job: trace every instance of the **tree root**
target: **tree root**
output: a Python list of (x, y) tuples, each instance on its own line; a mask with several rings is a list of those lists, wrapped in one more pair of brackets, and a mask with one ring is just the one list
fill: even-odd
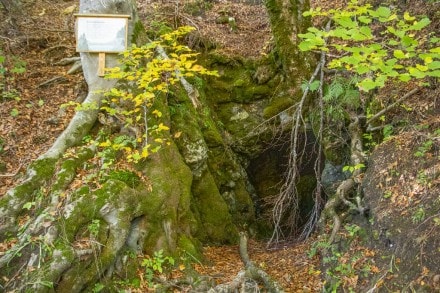
[(349, 130), (351, 139), (351, 161), (352, 166), (357, 166), (353, 172), (351, 177), (341, 182), (337, 188), (336, 193), (326, 204), (320, 222), (323, 227), (327, 218), (332, 218), (333, 222), (333, 228), (328, 243), (331, 244), (334, 242), (336, 235), (340, 228), (341, 224), (341, 219), (335, 209), (342, 204), (343, 204), (349, 207), (350, 209), (355, 210), (361, 214), (365, 213), (366, 209), (362, 204), (360, 190), (356, 191), (355, 199), (355, 203), (347, 199), (348, 195), (352, 193), (361, 182), (361, 174), (362, 170), (358, 166), (365, 163), (367, 158), (363, 151), (361, 136), (360, 120), (358, 116), (353, 116), (352, 121), (349, 126)]
[(207, 292), (211, 293), (230, 292), (235, 292), (241, 288), (246, 288), (246, 283), (250, 280), (260, 281), (264, 284), (265, 288), (265, 292), (284, 292), (283, 288), (275, 281), (263, 270), (255, 265), (250, 259), (247, 248), (248, 238), (245, 232), (240, 232), (240, 241), (239, 248), (240, 256), (245, 266), (245, 269), (240, 271), (237, 275), (231, 282), (223, 284), (218, 285)]

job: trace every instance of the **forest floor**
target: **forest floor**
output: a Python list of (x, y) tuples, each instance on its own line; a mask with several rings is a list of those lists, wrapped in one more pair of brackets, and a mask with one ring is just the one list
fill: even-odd
[[(8, 15), (4, 9), (0, 8), (0, 56), (6, 56), (6, 61), (0, 63), (0, 70), (6, 70), (5, 79), (0, 81), (8, 95), (0, 97), (0, 197), (24, 177), (26, 166), (48, 149), (70, 121), (74, 111), (70, 108), (62, 109), (61, 105), (70, 101), (81, 100), (87, 93), (87, 86), (81, 73), (70, 75), (66, 74), (71, 65), (56, 65), (62, 58), (79, 56), (75, 49), (74, 16), (78, 9), (76, 1), (23, 0), (23, 9), (20, 15)], [(190, 1), (182, 1), (181, 5), (172, 2), (160, 1), (175, 8), (176, 24), (186, 24), (195, 26), (202, 37), (210, 37), (224, 53), (256, 58), (270, 50), (270, 30), (267, 16), (263, 6), (223, 0), (218, 2), (200, 1), (211, 5), (205, 9), (196, 8), (202, 12), (194, 15), (188, 13)], [(319, 258), (309, 258), (308, 254), (315, 238), (305, 242), (289, 246), (276, 250), (267, 250), (265, 242), (252, 240), (249, 245), (249, 252), (251, 259), (279, 282), (289, 292), (319, 292), (322, 287)], [(213, 277), (219, 283), (231, 281), (243, 266), (237, 246), (204, 247), (207, 264), (194, 264), (195, 268), (199, 273)], [(139, 1), (140, 16), (148, 17), (147, 10), (156, 9), (157, 1)], [(427, 99), (425, 103), (418, 100), (417, 105), (408, 102), (408, 106), (421, 111), (425, 108), (430, 108), (437, 100)], [(332, 6), (343, 5), (343, 1), (319, 1), (320, 6)], [(219, 17), (225, 15), (234, 18), (235, 25), (218, 21)], [(159, 13), (155, 17), (170, 17)]]

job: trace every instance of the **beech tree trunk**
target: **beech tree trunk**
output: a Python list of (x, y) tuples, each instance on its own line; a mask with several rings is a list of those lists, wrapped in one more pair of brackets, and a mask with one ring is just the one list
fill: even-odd
[[(239, 229), (254, 229), (255, 216), (253, 200), (254, 191), (249, 181), (242, 158), (232, 148), (231, 135), (246, 116), (237, 116), (234, 109), (225, 104), (225, 110), (213, 111), (203, 93), (198, 97), (201, 106), (194, 108), (194, 93), (198, 91), (185, 79), (182, 85), (177, 87), (166, 98), (156, 99), (155, 105), (164, 115), (157, 121), (171, 127), (165, 138), (171, 143), (131, 170), (116, 170), (97, 183), (87, 182), (79, 173), (88, 171), (87, 166), (96, 163), (97, 147), (83, 145), (82, 140), (94, 128), (113, 128), (96, 122), (99, 110), (79, 111), (51, 148), (28, 167), (25, 179), (0, 198), (0, 242), (7, 243), (10, 249), (0, 257), (1, 289), (7, 291), (71, 292), (92, 291), (96, 283), (105, 284), (107, 289), (116, 289), (118, 278), (123, 281), (136, 275), (141, 267), (139, 259), (131, 256), (150, 254), (162, 248), (168, 254), (186, 253), (201, 260), (201, 243), (237, 243)], [(298, 76), (294, 74), (297, 66), (306, 66), (300, 70), (302, 76), (307, 75), (307, 60), (297, 53), (295, 33), (301, 28), (298, 24), (300, 10), (307, 8), (307, 3), (292, 1), (284, 11), (284, 4), (275, 0), (268, 3), (274, 28), (279, 24), (273, 20), (278, 17), (283, 21), (278, 30), (274, 30), (279, 56), (287, 77), (284, 89), (293, 85), (299, 90)], [(93, 104), (99, 109), (104, 92), (117, 85), (116, 81), (97, 77), (98, 54), (81, 52), (81, 60), (89, 90), (85, 104)], [(131, 14), (129, 30), (130, 38), (137, 21), (135, 0), (80, 0), (80, 13), (111, 14)], [(118, 65), (117, 57), (107, 54), (107, 68)], [(268, 98), (273, 96), (273, 91), (268, 85), (258, 87), (267, 91)], [(260, 90), (253, 97), (258, 105), (262, 95)], [(243, 122), (244, 127), (254, 127), (248, 120)], [(255, 119), (257, 123), (263, 115), (261, 110)], [(287, 32), (289, 42), (281, 41)], [(295, 11), (295, 17), (286, 17)], [(255, 89), (255, 84), (250, 84), (249, 88)], [(222, 118), (219, 113), (226, 113)]]
[(306, 18), (301, 14), (310, 9), (310, 4), (309, 0), (269, 0), (265, 2), (269, 14), (271, 26), (273, 33), (278, 58), (285, 73), (291, 81), (295, 81), (302, 80), (298, 76), (304, 77), (304, 80), (308, 80), (313, 70), (315, 61), (307, 54), (299, 51), (298, 46), (300, 40), (297, 34), (304, 33), (311, 24), (310, 18)]
[[(94, 104), (91, 110), (78, 111), (64, 132), (57, 139), (51, 148), (29, 166), (24, 180), (0, 198), (0, 241), (11, 247), (7, 252), (0, 256), (1, 290), (70, 292), (91, 291), (98, 282), (116, 290), (117, 281), (136, 276), (141, 260), (128, 256), (150, 254), (162, 248), (166, 254), (186, 253), (201, 260), (201, 241), (213, 243), (233, 243), (238, 240), (238, 226), (253, 222), (253, 206), (245, 170), (238, 162), (234, 153), (222, 142), (220, 133), (207, 106), (196, 109), (193, 103), (195, 88), (185, 80), (166, 98), (157, 99), (155, 105), (163, 114), (159, 122), (172, 127), (171, 131), (180, 133), (179, 139), (175, 141), (170, 131), (165, 138), (171, 143), (136, 167), (138, 171), (117, 170), (100, 181), (98, 186), (78, 177), (80, 171), (85, 168), (97, 154), (96, 147), (82, 145), (82, 138), (94, 127), (106, 128), (97, 122), (98, 110), (105, 92), (116, 85), (116, 81), (97, 77), (98, 54), (94, 53), (80, 53), (85, 77), (89, 87), (89, 93), (83, 104)], [(129, 37), (137, 20), (135, 2), (130, 0), (113, 0), (93, 1), (81, 0), (79, 13), (108, 14), (131, 14)], [(107, 54), (105, 66), (110, 67), (118, 65), (117, 57)], [(209, 134), (201, 131), (201, 122), (211, 126)], [(180, 109), (178, 113), (170, 113), (170, 104)], [(213, 154), (222, 157), (221, 162), (212, 158)], [(218, 164), (223, 166), (225, 170), (215, 170)], [(67, 150), (75, 155), (65, 156)], [(212, 141), (211, 134), (220, 141)]]

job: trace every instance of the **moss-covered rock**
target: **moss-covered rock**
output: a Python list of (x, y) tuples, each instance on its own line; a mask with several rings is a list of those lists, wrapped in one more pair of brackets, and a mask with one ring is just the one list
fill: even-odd
[(273, 117), (277, 115), (281, 112), (292, 106), (295, 102), (291, 97), (287, 96), (282, 96), (274, 98), (270, 101), (263, 111), (263, 117), (267, 119)]
[(195, 181), (192, 189), (195, 202), (195, 208), (197, 208), (201, 221), (202, 226), (200, 231), (198, 231), (197, 235), (200, 239), (214, 243), (233, 243), (238, 239), (237, 229), (233, 222), (227, 205), (221, 195), (210, 172), (206, 169), (200, 178)]

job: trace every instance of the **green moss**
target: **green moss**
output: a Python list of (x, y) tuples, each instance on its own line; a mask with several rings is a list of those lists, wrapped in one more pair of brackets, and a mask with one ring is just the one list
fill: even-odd
[(212, 7), (212, 3), (208, 1), (198, 0), (194, 1), (191, 1), (187, 3), (183, 6), (184, 11), (189, 14), (193, 16), (200, 16), (204, 14), (206, 10), (210, 10)]
[(243, 102), (246, 102), (263, 98), (267, 98), (273, 94), (273, 89), (266, 85), (251, 85), (253, 86), (249, 86), (242, 92), (243, 96)]
[(254, 205), (251, 197), (246, 187), (246, 183), (242, 180), (237, 181), (233, 190), (234, 194), (235, 202), (235, 211), (233, 214), (234, 218), (234, 222), (243, 225), (250, 225), (253, 223), (255, 216)]
[(52, 191), (60, 191), (66, 188), (68, 184), (69, 184), (76, 174), (76, 169), (84, 164), (84, 162), (93, 157), (94, 153), (90, 148), (83, 148), (74, 156), (76, 157), (65, 159), (62, 163), (60, 169), (57, 173), (56, 179), (52, 186)]
[[(71, 212), (64, 222), (60, 223), (62, 226), (60, 231), (64, 231), (65, 235), (63, 235), (68, 241), (72, 241), (79, 230), (93, 219), (100, 219), (99, 210), (108, 202), (116, 205), (118, 201), (118, 197), (126, 187), (125, 183), (115, 180), (109, 180), (103, 184), (101, 188), (92, 193), (85, 194), (78, 198), (75, 207)], [(78, 196), (88, 189), (80, 189), (81, 193), (75, 195)]]
[(233, 87), (243, 87), (246, 83), (246, 81), (242, 79), (240, 79), (236, 80), (233, 84)]
[(280, 113), (284, 110), (285, 110), (294, 104), (294, 101), (289, 97), (277, 97), (271, 101), (267, 107), (263, 110), (263, 115), (265, 119), (270, 118)]
[(28, 176), (31, 175), (30, 179), (25, 181), (17, 186), (6, 195), (12, 195), (13, 200), (8, 196), (3, 196), (0, 200), (0, 208), (7, 208), (12, 214), (17, 215), (21, 212), (25, 212), (22, 208), (25, 203), (32, 201), (32, 196), (34, 195), (35, 191), (41, 189), (39, 188), (53, 178), (52, 177), (55, 171), (55, 166), (58, 159), (50, 158), (35, 160), (29, 167)]
[(215, 67), (215, 65), (223, 65), (234, 66), (232, 67), (243, 65), (242, 60), (235, 58), (219, 53), (217, 51), (213, 51), (206, 54), (200, 58), (201, 63), (208, 67)]
[(151, 191), (146, 196), (140, 208), (145, 216), (148, 224), (146, 240), (144, 248), (148, 251), (153, 251), (159, 249), (172, 252), (176, 249), (177, 235), (180, 231), (190, 234), (193, 229), (197, 229), (194, 222), (194, 218), (190, 209), (191, 195), (192, 174), (190, 170), (183, 161), (175, 144), (172, 144), (151, 157), (148, 166), (144, 171), (152, 184)]
[(260, 116), (248, 114), (254, 109), (252, 105), (232, 103), (228, 103), (219, 105), (216, 114), (219, 119), (223, 123), (224, 127), (232, 137), (235, 142), (240, 141), (241, 144), (248, 146), (252, 149), (256, 146), (255, 141), (251, 141), (253, 137), (249, 135), (249, 131), (256, 129), (263, 121)]
[(207, 237), (203, 240), (216, 243), (233, 243), (237, 238), (237, 231), (235, 226), (233, 225), (231, 216), (227, 205), (221, 196), (213, 178), (210, 172), (207, 169), (202, 175), (202, 177), (194, 182), (192, 188), (196, 206), (201, 218), (203, 229), (199, 235), (202, 238)]
[(160, 21), (151, 21), (149, 25), (150, 25), (149, 29), (147, 30), (147, 34), (151, 39), (155, 39), (159, 36), (169, 33), (173, 31), (173, 28), (168, 25), (167, 23)]
[(112, 179), (121, 181), (131, 188), (135, 188), (136, 187), (140, 184), (140, 180), (139, 176), (135, 173), (131, 171), (125, 170), (111, 170), (107, 176), (105, 176), (105, 180), (107, 180)]
[(186, 235), (185, 236), (184, 234), (179, 236), (178, 241), (178, 248), (180, 252), (180, 254), (185, 255), (185, 254), (190, 256), (194, 262), (194, 258), (199, 261), (203, 259), (202, 250), (202, 246), (200, 242), (194, 239), (190, 238)]
[(298, 46), (299, 41), (297, 37), (291, 37), (305, 32), (310, 25), (310, 18), (302, 18), (302, 12), (308, 10), (309, 6), (309, 1), (294, 1), (286, 5), (280, 0), (269, 0), (265, 2), (268, 13), (274, 38), (277, 55), (276, 57), (286, 74), (291, 78), (290, 83), (294, 80), (299, 80), (301, 76), (308, 76), (310, 72), (313, 62), (307, 58), (307, 55), (299, 51)]
[(133, 28), (133, 30), (131, 42), (133, 44), (139, 45), (138, 46), (146, 44), (148, 41), (147, 33), (144, 26), (141, 21), (137, 21), (134, 25)]

